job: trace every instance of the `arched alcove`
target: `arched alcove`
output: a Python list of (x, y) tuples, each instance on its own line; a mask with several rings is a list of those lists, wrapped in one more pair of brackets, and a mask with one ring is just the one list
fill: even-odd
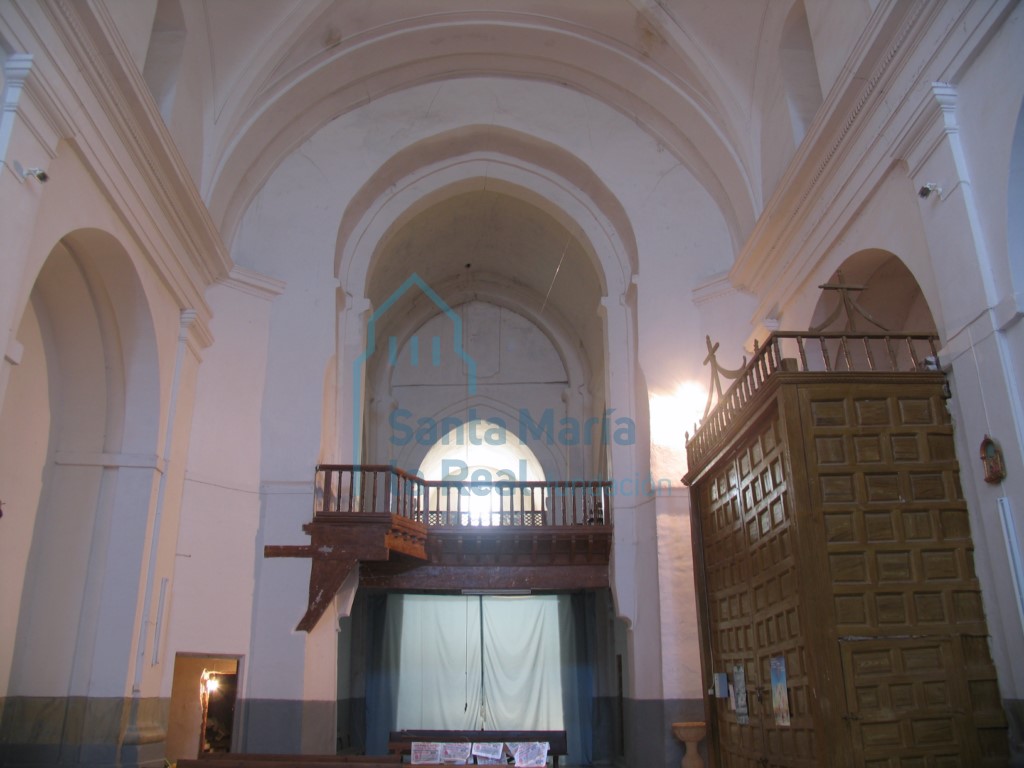
[[(412, 469), (423, 453), (393, 448), (395, 415), (413, 420), (437, 420), (443, 414), (460, 411), (464, 418), (478, 395), (497, 404), (517, 434), (532, 430), (541, 442), (556, 443), (565, 424), (580, 427), (606, 408), (603, 376), (605, 336), (601, 313), (606, 277), (595, 268), (590, 242), (523, 195), (510, 194), (492, 181), (484, 188), (455, 184), (442, 188), (429, 205), (411, 204), (414, 213), (399, 212), (392, 226), (380, 230), (379, 246), (367, 271), (367, 298), (374, 309), (369, 323), (365, 362), (365, 413), (367, 453), (377, 462), (401, 457)], [(582, 439), (569, 445), (541, 446), (548, 475), (555, 477), (595, 475), (604, 459), (600, 447)], [(408, 291), (411, 272), (423, 285)], [(430, 396), (415, 395), (416, 385)]]
[(933, 335), (937, 333), (935, 321), (921, 287), (911, 271), (899, 257), (884, 249), (867, 249), (849, 256), (823, 286), (808, 329), (814, 333), (823, 332), (822, 341), (807, 353), (807, 363), (813, 369), (822, 368), (841, 369), (845, 366), (867, 370), (892, 365), (895, 370), (906, 370), (929, 364), (924, 360), (926, 344), (912, 344), (905, 339), (886, 343), (864, 340), (843, 344), (839, 339), (826, 337), (830, 333), (843, 333), (855, 338), (864, 335), (888, 334), (897, 337), (920, 334)]
[[(12, 370), (5, 407), (0, 414), (0, 485), (17, 488), (16, 515), (6, 516), (1, 548), (4, 634), (0, 653), (0, 668), (9, 694), (4, 728), (26, 727), (39, 716), (38, 705), (64, 714), (57, 734), (38, 734), (39, 738), (77, 750), (91, 697), (123, 695), (135, 625), (146, 528), (157, 466), (160, 401), (154, 325), (146, 297), (128, 253), (115, 238), (100, 230), (80, 229), (66, 235), (52, 248), (38, 275), (16, 336), (23, 349), (20, 364)], [(87, 737), (99, 743), (118, 743), (119, 717)], [(98, 684), (93, 670), (108, 669), (114, 658), (121, 667), (120, 681), (108, 675)]]
[(851, 330), (863, 332), (912, 332), (935, 333), (936, 326), (932, 313), (920, 286), (911, 271), (897, 255), (883, 249), (866, 249), (848, 257), (825, 284), (832, 286), (848, 285), (847, 295), (855, 304), (852, 315), (839, 307), (844, 292), (836, 288), (823, 290), (813, 313), (810, 327), (816, 329), (835, 314), (835, 318), (823, 330)]

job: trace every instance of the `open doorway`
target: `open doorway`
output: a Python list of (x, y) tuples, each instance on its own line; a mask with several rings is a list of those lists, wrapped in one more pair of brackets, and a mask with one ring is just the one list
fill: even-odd
[(235, 719), (240, 659), (234, 657), (179, 653), (175, 659), (168, 726), (166, 758), (171, 764), (182, 758), (196, 758), (202, 754), (231, 752), (235, 728)]

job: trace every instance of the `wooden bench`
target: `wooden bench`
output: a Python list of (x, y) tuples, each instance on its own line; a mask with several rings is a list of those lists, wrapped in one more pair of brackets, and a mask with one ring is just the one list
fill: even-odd
[(567, 740), (566, 731), (488, 730), (405, 730), (391, 732), (389, 739), (389, 751), (400, 756), (410, 754), (412, 742), (466, 743), (471, 742), (547, 742), (549, 746), (548, 754), (552, 757), (553, 768), (557, 768), (559, 759), (567, 754)]
[(282, 754), (247, 753), (206, 753), (196, 759), (178, 759), (177, 764), (178, 768), (283, 768), (287, 766), (296, 766), (296, 768), (379, 768), (383, 766), (399, 764), (403, 761), (401, 754), (376, 755)]

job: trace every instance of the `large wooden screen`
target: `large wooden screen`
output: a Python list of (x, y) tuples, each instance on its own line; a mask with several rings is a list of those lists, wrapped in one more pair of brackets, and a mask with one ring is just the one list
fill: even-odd
[[(724, 766), (870, 766), (874, 768), (1006, 765), (1007, 738), (973, 557), (973, 548), (940, 376), (869, 377), (778, 374), (749, 407), (732, 415), (736, 423), (702, 467), (691, 467), (696, 560), (702, 597), (703, 661), (710, 686), (713, 673), (732, 673), (738, 664), (745, 671), (749, 716), (745, 724), (724, 698), (708, 697), (715, 760)], [(769, 671), (772, 657), (785, 658), (791, 723), (778, 725), (772, 709)]]

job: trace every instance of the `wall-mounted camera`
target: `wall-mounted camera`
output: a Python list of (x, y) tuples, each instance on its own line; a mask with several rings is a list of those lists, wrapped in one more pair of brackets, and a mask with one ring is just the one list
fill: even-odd
[(24, 169), (18, 160), (12, 163), (13, 170), (23, 178), (33, 177), (41, 183), (46, 183), (49, 179), (48, 173), (41, 168), (35, 167)]
[(933, 183), (929, 183), (920, 187), (918, 194), (920, 198), (925, 199), (929, 197), (932, 193), (936, 193), (941, 199), (941, 188), (937, 185)]

